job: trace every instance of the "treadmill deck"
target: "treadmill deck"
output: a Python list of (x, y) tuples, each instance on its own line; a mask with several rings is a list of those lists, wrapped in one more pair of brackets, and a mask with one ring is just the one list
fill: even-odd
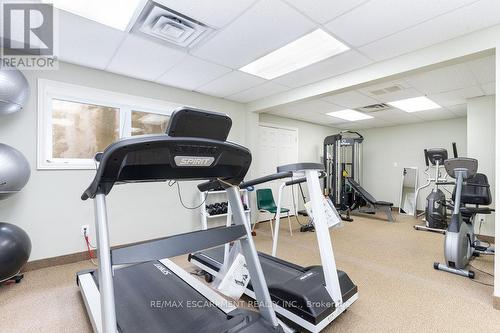
[[(281, 307), (313, 325), (318, 325), (337, 310), (332, 299), (324, 286), (325, 283), (323, 271), (321, 266), (302, 267), (275, 257), (259, 252), (259, 257), (266, 281), (268, 286), (272, 301)], [(189, 255), (189, 261), (197, 265), (201, 264), (214, 272), (218, 272), (223, 261), (224, 255), (224, 247), (219, 247)], [(343, 303), (348, 303), (357, 299), (357, 287), (344, 271), (337, 271), (342, 294)], [(248, 290), (253, 292), (251, 284), (249, 283)]]
[[(280, 332), (280, 330), (274, 330), (264, 322), (258, 313), (254, 312), (236, 309), (227, 314), (160, 262), (156, 261), (143, 263), (115, 270), (114, 279), (115, 301), (118, 332), (171, 332), (176, 333), (199, 332), (211, 332), (215, 333), (228, 332), (239, 332), (239, 328), (246, 328), (240, 332)], [(96, 270), (78, 272), (78, 282), (81, 275), (90, 274), (98, 289), (98, 275)]]

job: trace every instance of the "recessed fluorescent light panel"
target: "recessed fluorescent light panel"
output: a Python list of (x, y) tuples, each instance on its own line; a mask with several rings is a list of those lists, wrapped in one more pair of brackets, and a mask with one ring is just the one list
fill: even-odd
[(350, 48), (345, 45), (321, 29), (318, 29), (300, 38), (241, 68), (241, 71), (270, 80), (293, 71), (297, 70), (348, 50)]
[(133, 16), (139, 4), (143, 2), (143, 0), (70, 0), (41, 0), (45, 3), (52, 3), (57, 8), (71, 13), (123, 31), (125, 31)]
[(392, 102), (386, 103), (392, 106), (406, 112), (415, 112), (434, 109), (441, 108), (441, 106), (424, 96), (419, 97), (411, 98)]
[(349, 109), (345, 109), (347, 110), (344, 110), (332, 112), (327, 113), (328, 116), (330, 116), (342, 119), (349, 121), (353, 121), (364, 120), (373, 118), (372, 116), (353, 110)]

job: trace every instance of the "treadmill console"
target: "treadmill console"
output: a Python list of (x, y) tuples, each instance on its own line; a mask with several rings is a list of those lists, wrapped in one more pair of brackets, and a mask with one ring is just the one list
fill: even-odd
[(232, 125), (232, 120), (226, 114), (208, 111), (187, 107), (181, 107), (174, 111), (170, 119), (169, 125), (165, 133), (173, 137), (191, 137), (204, 138), (221, 141), (226, 141), (227, 138)]

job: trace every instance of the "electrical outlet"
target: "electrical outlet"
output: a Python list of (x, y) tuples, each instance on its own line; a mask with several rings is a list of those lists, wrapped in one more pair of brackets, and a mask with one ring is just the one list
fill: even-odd
[(88, 236), (89, 232), (89, 225), (82, 225), (81, 228), (81, 235), (84, 236), (87, 234)]

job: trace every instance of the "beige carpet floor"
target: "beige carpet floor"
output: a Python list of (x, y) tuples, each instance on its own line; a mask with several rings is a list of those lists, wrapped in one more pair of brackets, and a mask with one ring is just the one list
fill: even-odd
[[(500, 312), (492, 307), (492, 287), (480, 284), (465, 278), (434, 270), (432, 265), (435, 260), (442, 261), (443, 235), (414, 231), (412, 227), (416, 219), (398, 216), (396, 223), (390, 224), (380, 218), (356, 216), (354, 223), (344, 223), (344, 227), (331, 231), (338, 268), (347, 272), (359, 288), (359, 299), (324, 332), (500, 332)], [(92, 332), (75, 280), (75, 272), (92, 266), (88, 261), (27, 272), (22, 284), (0, 287), (0, 333), (23, 332)], [(319, 264), (320, 260), (314, 233), (298, 233), (298, 225), (294, 219), (294, 236), (288, 234), (286, 220), (282, 220), (278, 256), (301, 265)], [(272, 247), (268, 224), (261, 224), (255, 239), (258, 249), (268, 253)], [(493, 273), (493, 257), (482, 257), (473, 261), (474, 267)], [(476, 270), (476, 280), (489, 284), (493, 283), (493, 277)], [(174, 260), (188, 270), (192, 269), (183, 256)]]

